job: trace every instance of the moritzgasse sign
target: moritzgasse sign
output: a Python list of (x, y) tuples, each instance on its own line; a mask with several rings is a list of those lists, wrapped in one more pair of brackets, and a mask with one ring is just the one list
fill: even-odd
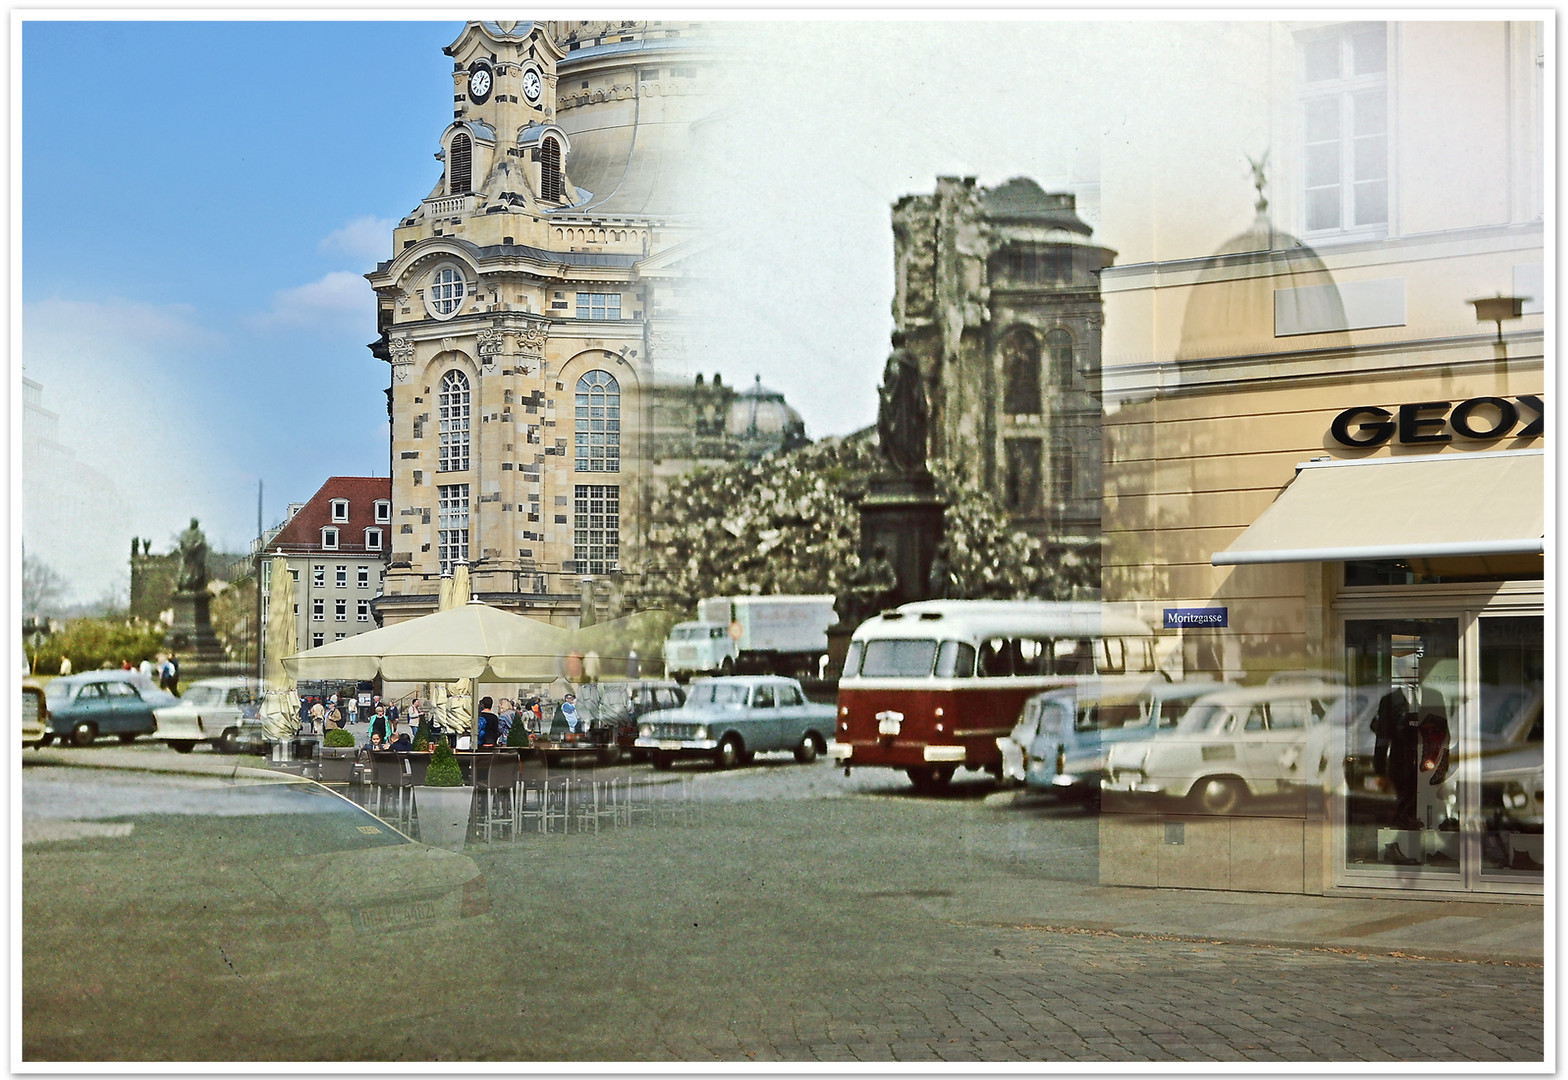
[[(1379, 407), (1363, 406), (1346, 409), (1335, 417), (1330, 427), (1331, 437), (1341, 445), (1353, 448), (1367, 448), (1379, 446), (1396, 437), (1401, 444), (1449, 443), (1455, 435), (1477, 440), (1501, 439), (1512, 434), (1516, 438), (1536, 438), (1544, 433), (1545, 405), (1539, 395), (1519, 395), (1512, 399), (1489, 396), (1470, 398), (1455, 405), (1445, 401), (1404, 404), (1391, 411)], [(1515, 432), (1522, 419), (1528, 422)]]
[(1163, 629), (1191, 628), (1223, 628), (1228, 626), (1228, 607), (1205, 607), (1201, 608), (1163, 608)]

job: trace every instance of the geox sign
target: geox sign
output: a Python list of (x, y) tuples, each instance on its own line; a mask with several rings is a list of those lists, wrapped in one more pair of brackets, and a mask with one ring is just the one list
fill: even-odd
[(1377, 407), (1364, 406), (1347, 409), (1334, 418), (1330, 429), (1331, 437), (1341, 445), (1353, 448), (1367, 448), (1379, 446), (1395, 438), (1402, 444), (1449, 443), (1455, 435), (1471, 440), (1495, 440), (1511, 436), (1521, 439), (1538, 437), (1544, 433), (1545, 408), (1541, 396), (1521, 395), (1511, 399), (1488, 396), (1470, 398), (1455, 405), (1445, 401), (1404, 404), (1391, 411)]

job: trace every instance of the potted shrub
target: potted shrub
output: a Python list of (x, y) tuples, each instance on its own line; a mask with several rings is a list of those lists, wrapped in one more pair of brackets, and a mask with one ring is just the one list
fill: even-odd
[(430, 759), (431, 744), (429, 724), (422, 718), (414, 735), (407, 761), (412, 785), (419, 786), (424, 784)]
[(451, 850), (461, 850), (465, 844), (474, 788), (464, 784), (460, 767), (450, 748), (443, 742), (436, 745), (422, 784), (415, 793), (415, 805), (419, 816), (421, 841), (427, 844)]
[(323, 737), (320, 749), (320, 779), (324, 782), (346, 782), (352, 779), (356, 753), (354, 737), (349, 731), (334, 728), (327, 731)]

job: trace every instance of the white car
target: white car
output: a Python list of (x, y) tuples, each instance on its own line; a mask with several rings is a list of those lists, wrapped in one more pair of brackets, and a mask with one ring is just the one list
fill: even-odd
[(1232, 814), (1248, 799), (1326, 783), (1328, 776), (1329, 733), (1336, 724), (1327, 721), (1336, 709), (1347, 708), (1359, 714), (1367, 703), (1344, 685), (1310, 680), (1257, 687), (1224, 689), (1197, 699), (1177, 723), (1176, 729), (1152, 739), (1120, 743), (1109, 747), (1104, 785), (1108, 790), (1169, 796), (1188, 800), (1194, 811), (1212, 814)]
[(156, 709), (157, 737), (179, 752), (188, 753), (199, 743), (208, 742), (219, 752), (234, 753), (260, 736), (260, 721), (256, 718), (259, 699), (256, 680), (243, 677), (223, 677), (197, 681), (191, 684), (177, 703)]

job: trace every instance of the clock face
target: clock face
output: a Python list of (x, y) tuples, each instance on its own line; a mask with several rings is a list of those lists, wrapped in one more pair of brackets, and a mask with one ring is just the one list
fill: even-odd
[(492, 88), (492, 75), (490, 69), (486, 67), (478, 67), (471, 71), (468, 82), (468, 93), (471, 100), (476, 103), (481, 103), (487, 99)]
[(524, 73), (522, 86), (525, 98), (531, 103), (537, 103), (542, 93), (542, 81), (538, 72), (530, 68)]

